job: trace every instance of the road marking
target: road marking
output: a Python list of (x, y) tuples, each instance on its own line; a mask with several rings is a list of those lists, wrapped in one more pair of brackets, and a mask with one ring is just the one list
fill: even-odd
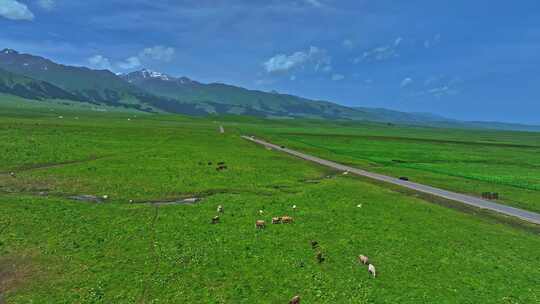
[(293, 150), (251, 137), (246, 136), (242, 136), (242, 138), (266, 147), (290, 154), (291, 155), (335, 169), (352, 173), (357, 175), (392, 184), (397, 185), (410, 189), (450, 200), (459, 202), (464, 204), (482, 209), (488, 209), (506, 215), (518, 218), (528, 222), (540, 225), (540, 214), (525, 210), (496, 203), (468, 195), (462, 194), (441, 189), (413, 182), (401, 180), (397, 178), (387, 176), (344, 165), (331, 161), (323, 159)]

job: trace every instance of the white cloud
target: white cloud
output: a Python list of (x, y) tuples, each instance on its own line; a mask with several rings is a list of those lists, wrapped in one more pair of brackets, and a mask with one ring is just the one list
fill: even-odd
[(459, 94), (459, 90), (452, 88), (448, 86), (441, 86), (443, 87), (434, 88), (430, 90), (427, 91), (427, 93), (432, 95), (437, 98), (440, 98), (446, 96)]
[(408, 77), (404, 79), (403, 79), (400, 85), (401, 88), (405, 88), (409, 86), (413, 83), (413, 79), (409, 77)]
[(394, 40), (392, 44), (380, 46), (369, 50), (365, 51), (362, 56), (353, 59), (353, 63), (357, 64), (366, 61), (383, 61), (399, 57), (398, 48), (401, 44), (404, 38), (399, 37)]
[(34, 20), (34, 15), (25, 4), (19, 2), (15, 0), (0, 0), (0, 16), (4, 17), (11, 20)]
[(353, 41), (349, 39), (345, 39), (342, 43), (343, 47), (350, 50), (354, 48), (354, 46), (355, 46)]
[(345, 76), (341, 74), (333, 74), (331, 78), (334, 81), (340, 81), (346, 78), (345, 77)]
[(141, 51), (138, 55), (129, 57), (124, 60), (116, 62), (115, 61), (113, 65), (109, 59), (101, 55), (96, 55), (88, 58), (88, 62), (90, 67), (98, 69), (106, 69), (113, 70), (114, 68), (118, 69), (127, 70), (135, 69), (140, 67), (143, 65), (143, 61), (151, 60), (160, 61), (170, 61), (174, 56), (175, 52), (174, 48), (162, 46), (153, 46), (155, 47), (146, 48)]
[(107, 58), (101, 55), (95, 55), (87, 59), (88, 63), (89, 63), (90, 67), (97, 69), (106, 69), (110, 70), (111, 68), (110, 60)]
[(459, 77), (450, 77), (443, 75), (436, 75), (428, 78), (424, 81), (424, 85), (426, 88), (415, 95), (419, 96), (423, 96), (430, 95), (437, 98), (441, 98), (447, 96), (456, 95), (461, 93), (461, 85), (464, 81)]
[(54, 9), (55, 5), (56, 5), (55, 0), (38, 0), (38, 5), (44, 9), (49, 10), (50, 10)]
[(175, 49), (171, 47), (167, 47), (159, 45), (149, 48), (145, 48), (144, 50), (140, 52), (139, 57), (142, 58), (148, 58), (154, 60), (160, 61), (164, 61), (168, 62), (171, 61), (175, 54)]
[(296, 52), (290, 55), (282, 54), (275, 55), (262, 64), (267, 72), (270, 73), (286, 73), (293, 70), (303, 68), (308, 65), (312, 65), (315, 71), (322, 71), (327, 72), (331, 70), (331, 59), (327, 54), (325, 50), (312, 46), (309, 50)]
[(452, 77), (446, 75), (440, 74), (442, 75), (434, 75), (427, 78), (424, 82), (424, 86), (429, 87), (441, 87), (446, 86), (453, 87), (461, 84), (463, 81), (460, 77), (456, 76)]
[(278, 72), (284, 72), (294, 68), (302, 64), (307, 61), (307, 55), (303, 52), (297, 52), (289, 56), (282, 54), (278, 54), (271, 58), (263, 64), (267, 72), (271, 73)]
[(323, 6), (321, 2), (318, 0), (305, 0), (306, 3), (311, 5), (315, 7), (321, 7)]
[(141, 66), (141, 62), (139, 58), (136, 56), (132, 56), (121, 62), (118, 62), (116, 65), (120, 68), (126, 70), (133, 69), (137, 68)]

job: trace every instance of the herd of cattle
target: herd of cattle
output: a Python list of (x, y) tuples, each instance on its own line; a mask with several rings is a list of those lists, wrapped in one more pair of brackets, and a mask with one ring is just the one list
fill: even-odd
[[(219, 161), (221, 162), (217, 162), (216, 167), (216, 171), (220, 171), (227, 170), (228, 168), (228, 167), (224, 161)], [(214, 163), (211, 161), (210, 161), (206, 163), (208, 166), (212, 166)], [(201, 165), (205, 164), (202, 162), (197, 163), (200, 165)]]
[[(370, 261), (368, 257), (364, 255), (359, 255), (358, 260), (360, 264), (367, 266), (368, 273), (375, 278), (376, 276), (376, 270), (374, 265)], [(315, 257), (318, 263), (323, 263), (325, 259), (323, 252), (322, 252), (318, 242), (314, 240), (311, 241), (311, 246), (315, 253)], [(281, 216), (279, 217), (272, 217), (271, 224), (292, 224), (294, 221), (293, 217), (289, 216)], [(266, 229), (266, 224), (265, 220), (255, 220), (255, 229)], [(289, 304), (300, 304), (300, 296), (296, 294), (289, 302)], [(220, 223), (220, 215), (217, 215), (212, 218), (211, 223), (216, 224)], [(218, 214), (224, 214), (224, 208), (222, 205), (218, 205), (216, 210)], [(262, 215), (264, 213), (261, 209), (258, 214)], [(294, 205), (292, 209), (296, 209), (296, 205)]]

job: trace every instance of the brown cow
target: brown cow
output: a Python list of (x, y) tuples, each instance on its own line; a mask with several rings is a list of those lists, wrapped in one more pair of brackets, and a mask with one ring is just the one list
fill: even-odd
[(289, 302), (289, 304), (300, 304), (300, 296), (297, 295), (293, 297)]
[(264, 220), (257, 220), (256, 223), (256, 228), (259, 229), (263, 229), (267, 226), (266, 225)]
[(282, 218), (280, 217), (273, 217), (272, 220), (272, 224), (280, 224), (282, 222)]
[(319, 251), (318, 253), (317, 251), (316, 258), (318, 262), (319, 263), (320, 263), (324, 262), (325, 258), (322, 252)]
[(367, 265), (369, 263), (369, 259), (368, 257), (363, 255), (359, 255), (358, 257), (359, 261), (360, 262), (365, 265)]
[(214, 224), (215, 224), (219, 223), (220, 219), (220, 217), (218, 216), (214, 216), (212, 219), (211, 223)]
[(289, 223), (293, 223), (293, 218), (289, 216), (284, 216), (280, 219), (282, 219), (282, 223), (286, 224)]

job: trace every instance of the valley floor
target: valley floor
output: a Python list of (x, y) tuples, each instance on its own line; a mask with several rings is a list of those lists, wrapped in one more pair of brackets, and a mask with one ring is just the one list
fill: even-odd
[[(493, 218), (464, 213), (377, 185), (339, 174), (254, 145), (240, 138), (240, 134), (250, 132), (269, 137), (300, 128), (310, 128), (309, 123), (262, 122), (248, 119), (196, 119), (172, 116), (136, 117), (132, 114), (52, 113), (22, 112), (0, 117), (0, 291), (7, 303), (283, 303), (295, 295), (301, 295), (304, 303), (540, 303), (540, 238), (538, 229), (499, 222)], [(309, 136), (290, 135), (285, 143), (360, 163), (360, 158), (335, 136), (316, 142)], [(510, 191), (513, 200), (526, 202), (531, 207), (538, 197), (533, 174), (525, 196)], [(378, 276), (373, 279), (357, 260), (359, 254), (367, 254), (377, 268)], [(294, 224), (270, 225), (271, 217), (285, 215), (294, 217)], [(72, 196), (91, 195), (104, 201), (100, 203), (74, 201)], [(152, 202), (175, 201), (194, 197), (201, 198), (199, 202), (159, 205)], [(210, 224), (219, 204), (225, 206), (219, 224)], [(255, 220), (266, 220), (267, 228), (260, 231), (255, 228)], [(318, 250), (326, 259), (320, 264), (315, 257)], [(319, 242), (319, 250), (311, 249), (311, 240)], [(522, 145), (533, 145), (534, 140), (523, 139)], [(511, 165), (519, 163), (518, 153)], [(227, 167), (217, 171), (218, 163)], [(227, 132), (218, 132), (221, 124)], [(353, 132), (346, 127), (341, 132)]]

